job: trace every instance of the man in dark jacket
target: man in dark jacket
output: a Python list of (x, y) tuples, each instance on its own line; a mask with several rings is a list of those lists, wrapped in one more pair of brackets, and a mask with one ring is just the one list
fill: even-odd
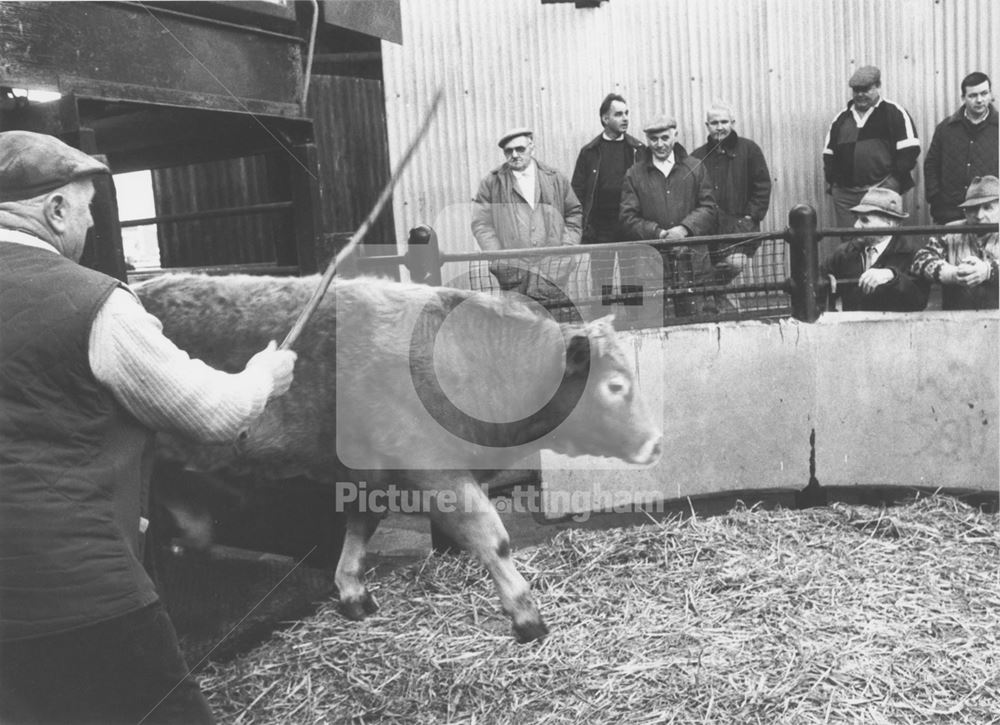
[[(672, 241), (711, 234), (715, 229), (717, 209), (711, 182), (704, 166), (676, 142), (677, 124), (672, 117), (660, 116), (644, 127), (648, 148), (639, 161), (628, 170), (624, 180), (620, 210), (621, 222), (629, 239)], [(662, 278), (665, 292), (711, 283), (714, 277), (707, 250), (703, 247), (691, 248), (684, 246), (670, 245), (664, 259)], [(702, 305), (688, 295), (678, 295), (673, 309), (679, 316), (700, 311)], [(636, 277), (650, 283), (657, 265), (646, 259), (645, 269), (635, 270)]]
[(835, 300), (839, 297), (844, 311), (860, 310), (883, 311), (920, 311), (926, 306), (929, 292), (929, 283), (911, 274), (910, 269), (915, 249), (905, 237), (899, 236), (864, 234), (865, 229), (896, 227), (907, 214), (902, 212), (902, 200), (899, 194), (889, 189), (875, 187), (867, 192), (859, 204), (852, 209), (856, 217), (854, 227), (861, 232), (861, 236), (843, 242), (823, 265), (822, 270), (831, 280), (830, 309), (835, 309)]
[(961, 87), (963, 105), (952, 115), (942, 121), (936, 128), (924, 162), (925, 196), (930, 205), (931, 216), (937, 225), (965, 219), (960, 205), (965, 198), (965, 193), (972, 179), (977, 176), (998, 175), (998, 115), (996, 107), (992, 104), (991, 81), (986, 74), (973, 71), (962, 80)]
[(912, 118), (903, 107), (881, 97), (881, 71), (873, 66), (862, 66), (848, 79), (853, 97), (845, 109), (836, 116), (828, 131), (822, 155), (827, 192), (832, 197), (836, 227), (850, 227), (855, 220), (851, 209), (858, 204), (869, 188), (879, 186), (891, 189), (902, 195), (915, 186), (912, 174), (920, 152), (920, 145)]
[[(622, 185), (626, 171), (635, 163), (643, 146), (641, 142), (627, 133), (629, 122), (629, 107), (621, 95), (612, 93), (606, 96), (599, 107), (599, 115), (603, 128), (603, 132), (585, 145), (579, 152), (571, 182), (573, 190), (583, 207), (582, 244), (611, 243), (621, 241), (623, 236), (619, 221), (619, 210)], [(590, 258), (591, 274), (594, 294), (610, 294), (613, 281), (615, 252), (594, 252)]]
[[(739, 136), (734, 127), (735, 119), (732, 107), (716, 103), (706, 113), (707, 143), (692, 152), (693, 157), (702, 160), (711, 178), (718, 207), (717, 233), (724, 234), (760, 231), (762, 220), (768, 211), (772, 184), (768, 167), (761, 148), (752, 140)], [(720, 243), (709, 245), (709, 251), (720, 283), (730, 282), (741, 274), (760, 245), (759, 240), (740, 244)]]
[(263, 411), (268, 400), (284, 393), (291, 383), (295, 353), (268, 348), (251, 358), (242, 372), (229, 375), (190, 358), (163, 336), (161, 326), (120, 281), (78, 264), (92, 219), (93, 177), (110, 172), (102, 163), (50, 136), (22, 131), (0, 132), (0, 490), (0, 723), (210, 723), (214, 719), (182, 655), (171, 623), (141, 562), (140, 543), (144, 528), (154, 430), (167, 430), (205, 442), (232, 443)]

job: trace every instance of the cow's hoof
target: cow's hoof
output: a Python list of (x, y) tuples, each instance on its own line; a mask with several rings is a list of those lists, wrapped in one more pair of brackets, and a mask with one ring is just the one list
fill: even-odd
[(549, 630), (543, 621), (539, 620), (526, 623), (513, 625), (513, 631), (516, 638), (519, 643), (526, 643), (544, 638), (548, 633)]
[(347, 618), (353, 621), (360, 621), (364, 619), (369, 615), (378, 611), (378, 605), (374, 598), (366, 592), (363, 597), (349, 600), (341, 600), (339, 607), (342, 614)]

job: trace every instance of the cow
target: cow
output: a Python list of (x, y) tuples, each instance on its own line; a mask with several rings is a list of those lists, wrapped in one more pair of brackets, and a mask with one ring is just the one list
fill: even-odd
[[(517, 639), (526, 643), (548, 633), (525, 581), (511, 562), (509, 535), (476, 478), (482, 471), (508, 468), (544, 448), (567, 454), (615, 457), (634, 464), (650, 465), (660, 458), (661, 433), (648, 416), (610, 318), (575, 324), (559, 323), (529, 300), (364, 277), (335, 280), (294, 347), (298, 353), (294, 382), (287, 394), (270, 402), (261, 417), (231, 446), (205, 446), (171, 435), (158, 436), (158, 457), (197, 470), (280, 479), (298, 475), (333, 485), (349, 480), (369, 491), (395, 486), (426, 494), (427, 513), (440, 530), (480, 560), (490, 572)], [(146, 309), (162, 321), (165, 334), (182, 349), (220, 369), (239, 372), (254, 352), (287, 333), (318, 283), (318, 277), (213, 276), (178, 274), (158, 276), (134, 288)], [(347, 511), (343, 546), (335, 575), (342, 610), (348, 618), (360, 620), (378, 608), (363, 582), (365, 547), (380, 518), (368, 511)]]

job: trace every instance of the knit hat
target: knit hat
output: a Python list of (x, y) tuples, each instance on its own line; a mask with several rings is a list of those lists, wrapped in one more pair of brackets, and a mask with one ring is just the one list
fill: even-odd
[(907, 218), (908, 214), (902, 212), (902, 198), (896, 191), (883, 187), (873, 187), (866, 192), (858, 205), (854, 206), (850, 210), (857, 213), (875, 212), (898, 218)]
[(52, 136), (26, 131), (0, 131), (0, 202), (29, 199), (57, 189), (73, 181), (98, 174), (111, 173), (107, 166), (83, 152), (68, 145)]
[(957, 206), (964, 208), (979, 206), (1000, 199), (1000, 180), (995, 176), (989, 175), (987, 176), (977, 177), (973, 178), (967, 191), (965, 201)]

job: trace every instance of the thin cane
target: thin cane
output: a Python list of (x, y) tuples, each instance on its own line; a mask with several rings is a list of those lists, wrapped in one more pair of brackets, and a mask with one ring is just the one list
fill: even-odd
[(416, 136), (404, 154), (368, 216), (358, 228), (344, 248), (340, 250), (329, 264), (312, 295), (288, 334), (277, 349), (290, 349), (295, 343), (325, 294), (334, 276), (336, 269), (345, 258), (349, 256), (366, 235), (386, 204), (412, 156), (426, 134), (435, 115), (444, 92), (439, 88)]

